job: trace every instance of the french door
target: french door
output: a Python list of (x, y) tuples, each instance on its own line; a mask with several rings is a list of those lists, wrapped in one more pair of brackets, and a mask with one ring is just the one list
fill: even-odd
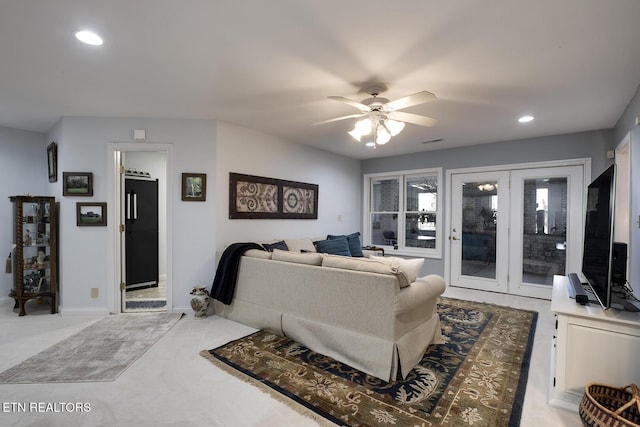
[(508, 236), (509, 172), (505, 171), (456, 174), (452, 176), (452, 203), (451, 228), (449, 234), (451, 259), (451, 285), (504, 293), (508, 292)]
[(510, 293), (519, 295), (550, 299), (554, 274), (564, 275), (570, 272), (579, 272), (581, 268), (583, 221), (583, 205), (584, 183), (582, 166), (561, 167), (518, 170), (511, 172), (512, 197), (510, 218), (511, 224), (509, 251), (513, 261), (510, 262), (509, 277)]
[(584, 165), (533, 168), (471, 173), (456, 173), (451, 176), (451, 205), (449, 242), (450, 252), (450, 285), (541, 298), (550, 299), (551, 295), (553, 275), (580, 271), (582, 246), (584, 177)]

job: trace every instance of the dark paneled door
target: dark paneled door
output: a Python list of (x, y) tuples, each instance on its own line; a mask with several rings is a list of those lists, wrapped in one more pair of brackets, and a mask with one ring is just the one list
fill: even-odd
[(158, 286), (159, 273), (158, 204), (158, 180), (125, 179), (125, 237), (126, 259), (126, 290)]

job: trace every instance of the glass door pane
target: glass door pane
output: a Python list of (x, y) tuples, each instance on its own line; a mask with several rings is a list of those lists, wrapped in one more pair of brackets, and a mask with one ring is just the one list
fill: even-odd
[(523, 281), (528, 283), (552, 285), (554, 274), (566, 274), (566, 249), (567, 207), (567, 177), (558, 177), (560, 178), (524, 179), (523, 206), (523, 228), (522, 238), (523, 244), (522, 271)]
[(498, 186), (497, 181), (487, 180), (489, 181), (466, 182), (463, 187), (463, 210), (462, 233), (462, 275), (473, 276), (496, 279), (496, 233), (498, 202), (497, 190)]
[(554, 275), (564, 275), (570, 272), (579, 272), (582, 248), (584, 179), (582, 166), (569, 166), (519, 170), (511, 172), (511, 192), (510, 259), (510, 293), (525, 296), (550, 299)]
[(452, 175), (452, 192), (451, 225), (449, 237), (451, 257), (451, 285), (498, 292), (508, 292), (507, 275), (508, 271), (509, 173), (504, 171), (457, 174)]

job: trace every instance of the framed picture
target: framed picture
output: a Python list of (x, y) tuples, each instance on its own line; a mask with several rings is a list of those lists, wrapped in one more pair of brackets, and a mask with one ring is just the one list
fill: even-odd
[(107, 204), (102, 202), (98, 203), (83, 203), (79, 202), (76, 204), (77, 226), (107, 226), (107, 210), (106, 212)]
[(93, 196), (93, 177), (91, 172), (63, 172), (63, 196)]
[(182, 201), (206, 201), (206, 174), (196, 173), (182, 173)]
[(47, 147), (47, 158), (48, 172), (49, 182), (57, 182), (57, 145), (55, 142), (51, 142)]
[(229, 219), (317, 219), (318, 193), (319, 185), (292, 181), (233, 173), (230, 173), (229, 206)]

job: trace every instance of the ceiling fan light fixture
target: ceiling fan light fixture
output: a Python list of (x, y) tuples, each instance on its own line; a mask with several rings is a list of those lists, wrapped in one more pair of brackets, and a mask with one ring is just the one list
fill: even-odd
[[(423, 126), (433, 126), (437, 123), (437, 119), (430, 117), (398, 111), (412, 106), (429, 102), (436, 100), (435, 95), (427, 91), (423, 91), (391, 101), (387, 98), (377, 97), (384, 88), (371, 88), (367, 91), (372, 96), (359, 102), (340, 96), (330, 96), (331, 99), (345, 103), (360, 110), (360, 114), (354, 114), (323, 121), (315, 124), (329, 123), (346, 119), (359, 118), (353, 129), (347, 133), (358, 141), (374, 147), (388, 143), (392, 137), (397, 135), (404, 129), (406, 122)], [(364, 140), (363, 136), (372, 135)]]
[(379, 145), (383, 145), (390, 141), (391, 137), (391, 135), (386, 129), (384, 126), (378, 126), (378, 128), (376, 134), (376, 138), (375, 142)]
[(372, 128), (372, 123), (371, 119), (367, 117), (356, 122), (354, 130), (355, 131), (359, 132), (361, 136), (371, 134)]
[(347, 133), (350, 135), (360, 143), (363, 135), (355, 128)]
[(404, 128), (406, 123), (398, 121), (389, 119), (388, 119), (384, 121), (384, 125), (389, 132), (391, 136), (395, 136), (399, 134)]

